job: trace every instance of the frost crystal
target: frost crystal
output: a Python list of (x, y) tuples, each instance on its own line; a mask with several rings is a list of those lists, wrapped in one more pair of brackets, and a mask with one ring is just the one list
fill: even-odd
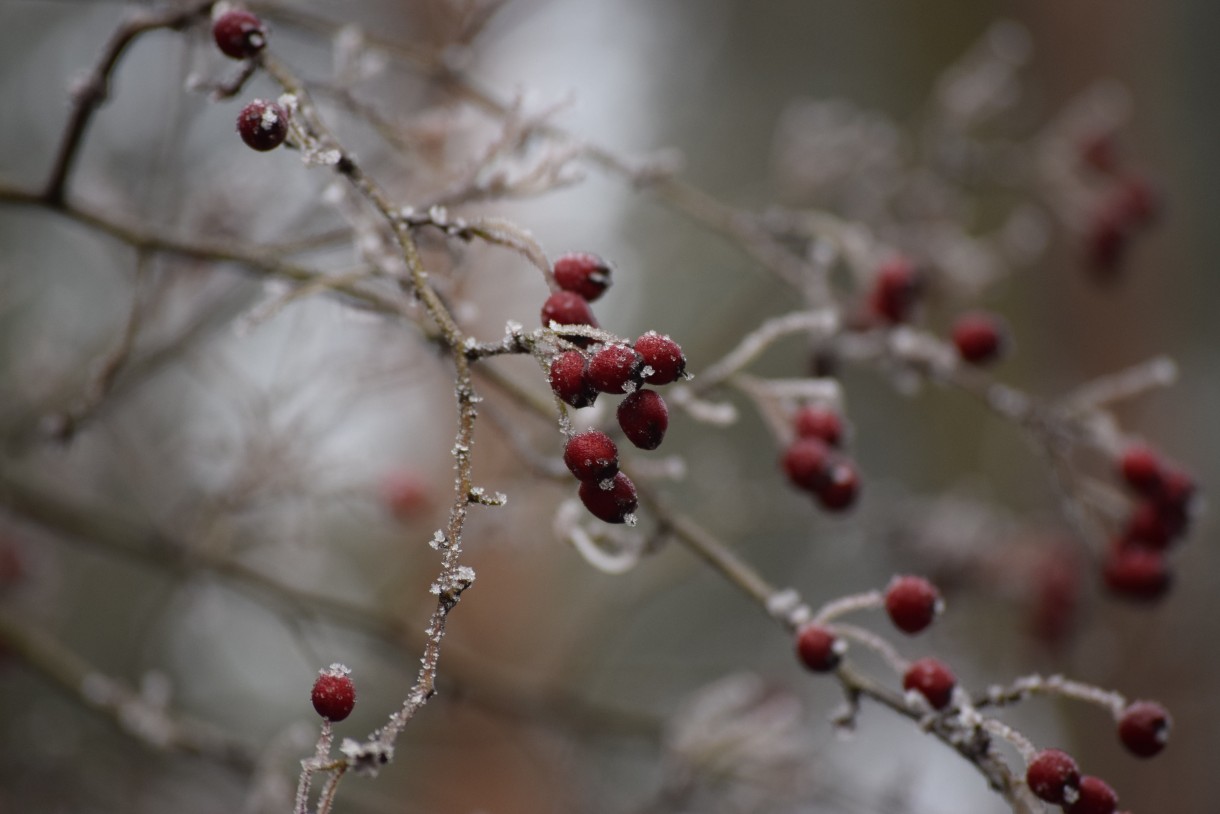
[(394, 752), (393, 746), (386, 745), (377, 741), (362, 743), (350, 738), (345, 738), (342, 743), (339, 750), (350, 762), (353, 771), (370, 776), (375, 776), (381, 767), (392, 761)]
[(435, 550), (440, 550), (445, 547), (447, 543), (447, 539), (443, 531), (438, 529), (434, 533), (433, 537), (429, 540), (429, 546)]

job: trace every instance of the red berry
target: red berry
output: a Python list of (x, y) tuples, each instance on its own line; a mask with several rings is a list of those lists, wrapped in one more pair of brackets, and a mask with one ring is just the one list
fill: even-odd
[(874, 315), (892, 324), (902, 323), (909, 320), (919, 295), (920, 283), (914, 266), (906, 257), (895, 257), (886, 261), (878, 268), (869, 299), (870, 309)]
[(913, 635), (925, 629), (932, 623), (943, 606), (938, 590), (926, 579), (916, 576), (896, 576), (890, 581), (885, 594), (885, 604), (886, 610), (893, 624), (905, 633)]
[(229, 57), (240, 60), (255, 56), (266, 46), (267, 33), (262, 21), (255, 15), (245, 10), (230, 10), (217, 17), (213, 24), (213, 37), (220, 50)]
[(1103, 207), (1094, 214), (1085, 231), (1084, 240), (1085, 259), (1089, 267), (1099, 279), (1111, 278), (1117, 273), (1127, 252), (1132, 235), (1130, 227), (1122, 216), (1108, 207)]
[(819, 439), (832, 446), (839, 446), (841, 442), (843, 433), (843, 421), (839, 414), (832, 409), (819, 405), (807, 405), (798, 409), (793, 417), (793, 427), (798, 437), (806, 438), (810, 437)]
[(949, 706), (956, 683), (956, 679), (951, 671), (945, 664), (934, 658), (927, 657), (917, 660), (910, 665), (903, 677), (903, 688), (908, 691), (918, 691), (933, 709), (942, 710)]
[(642, 380), (640, 376), (643, 365), (642, 356), (625, 344), (617, 344), (603, 347), (595, 353), (590, 360), (587, 375), (590, 382), (598, 391), (613, 394), (633, 392)]
[(656, 449), (661, 443), (668, 426), (668, 412), (666, 404), (660, 395), (651, 390), (642, 389), (629, 394), (620, 404), (617, 410), (618, 423), (626, 436), (636, 447), (647, 450)]
[(633, 483), (624, 473), (620, 472), (614, 476), (610, 489), (603, 489), (599, 482), (591, 480), (582, 481), (579, 490), (579, 497), (587, 509), (596, 517), (608, 523), (624, 523), (635, 511), (638, 505), (637, 493)]
[(1135, 505), (1125, 527), (1123, 540), (1128, 543), (1163, 550), (1169, 545), (1182, 529), (1182, 523), (1176, 514), (1158, 500), (1143, 500)]
[(782, 461), (782, 465), (791, 483), (797, 487), (815, 494), (826, 479), (830, 453), (830, 449), (823, 440), (815, 438), (799, 438), (787, 448)]
[(576, 408), (588, 407), (596, 401), (597, 391), (587, 379), (587, 361), (584, 355), (577, 351), (567, 351), (557, 355), (552, 361), (548, 379), (553, 392), (564, 402)]
[(566, 443), (563, 456), (564, 462), (571, 472), (581, 481), (601, 481), (611, 478), (617, 473), (619, 464), (617, 447), (611, 438), (601, 431), (590, 430), (571, 437)]
[(1078, 792), (1076, 798), (1062, 807), (1067, 814), (1116, 814), (1118, 799), (1113, 789), (1101, 779), (1093, 776), (1084, 776), (1079, 781)]
[(237, 129), (243, 141), (251, 148), (258, 151), (269, 151), (279, 146), (285, 141), (288, 131), (288, 113), (281, 105), (266, 100), (256, 99), (245, 106), (240, 113), (237, 122)]
[(1079, 156), (1084, 164), (1098, 172), (1108, 174), (1112, 173), (1118, 168), (1118, 148), (1113, 132), (1103, 131), (1091, 134), (1079, 143)]
[(984, 365), (994, 361), (1004, 352), (1007, 341), (1007, 330), (1002, 320), (993, 314), (981, 312), (973, 312), (959, 317), (952, 329), (952, 340), (961, 358), (970, 364)]
[(1149, 446), (1137, 443), (1127, 447), (1120, 456), (1119, 467), (1123, 479), (1134, 489), (1141, 494), (1152, 497), (1156, 496), (1160, 491), (1162, 479), (1162, 464), (1159, 454)]
[(611, 269), (599, 256), (588, 253), (568, 253), (555, 260), (553, 270), (556, 282), (562, 290), (575, 293), (590, 302), (599, 298), (611, 284)]
[(829, 672), (836, 669), (846, 648), (843, 642), (825, 627), (817, 624), (808, 624), (799, 630), (796, 646), (798, 657), (807, 668), (815, 672)]
[(341, 721), (350, 715), (356, 700), (355, 688), (348, 668), (336, 663), (321, 671), (313, 686), (311, 698), (314, 708), (321, 717), (333, 722)]
[(1141, 757), (1151, 757), (1160, 752), (1167, 743), (1172, 725), (1172, 720), (1167, 710), (1159, 704), (1151, 701), (1137, 701), (1128, 706), (1119, 720), (1118, 733), (1121, 741), (1130, 752)]
[(669, 337), (651, 331), (638, 338), (633, 348), (642, 356), (646, 369), (651, 367), (651, 371), (645, 370), (644, 381), (656, 385), (672, 383), (684, 375), (686, 366), (686, 360), (680, 346)]
[(1115, 192), (1112, 206), (1123, 215), (1129, 224), (1136, 227), (1146, 227), (1152, 224), (1160, 213), (1161, 203), (1159, 194), (1147, 178), (1137, 175), (1131, 175), (1122, 179)]
[(1170, 588), (1171, 578), (1163, 554), (1156, 550), (1119, 544), (1112, 548), (1103, 569), (1104, 582), (1113, 593), (1134, 600), (1156, 600), (1163, 596)]
[(824, 476), (816, 490), (816, 497), (823, 508), (830, 511), (841, 511), (849, 508), (854, 504), (859, 492), (859, 476), (854, 464), (849, 460), (841, 456), (830, 456), (824, 470)]
[(1182, 470), (1172, 467), (1163, 467), (1160, 473), (1160, 487), (1158, 499), (1164, 509), (1171, 512), (1181, 512), (1184, 520), (1187, 515), (1197, 487), (1193, 478)]
[(1030, 789), (1036, 796), (1045, 801), (1058, 804), (1064, 803), (1069, 789), (1074, 793), (1080, 782), (1079, 770), (1075, 761), (1069, 754), (1057, 749), (1048, 749), (1038, 752), (1028, 765), (1026, 775), (1026, 782)]
[(597, 328), (598, 324), (587, 301), (577, 294), (566, 291), (552, 293), (545, 302), (541, 310), (541, 320), (543, 327), (550, 327), (551, 323), (556, 323), (560, 325), (582, 325)]
[(404, 521), (414, 519), (430, 507), (432, 500), (431, 490), (426, 480), (414, 472), (406, 471), (393, 471), (384, 476), (381, 486), (382, 500), (396, 518)]

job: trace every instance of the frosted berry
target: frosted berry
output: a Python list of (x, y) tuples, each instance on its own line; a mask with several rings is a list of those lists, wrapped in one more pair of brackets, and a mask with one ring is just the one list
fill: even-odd
[(1156, 496), (1160, 489), (1162, 478), (1162, 464), (1159, 454), (1149, 446), (1137, 443), (1126, 448), (1120, 456), (1119, 465), (1121, 476), (1136, 491), (1147, 496)]
[(262, 51), (267, 41), (266, 30), (262, 22), (256, 15), (244, 10), (230, 10), (218, 16), (213, 23), (212, 33), (217, 46), (225, 55), (238, 60), (250, 58)]
[(581, 481), (602, 481), (613, 477), (618, 471), (619, 464), (617, 447), (612, 439), (602, 431), (590, 430), (571, 437), (566, 443), (563, 455), (565, 465)]
[(1036, 796), (1045, 801), (1058, 804), (1064, 803), (1069, 790), (1074, 794), (1080, 783), (1080, 776), (1077, 764), (1071, 756), (1059, 749), (1048, 749), (1038, 752), (1028, 765), (1026, 775), (1026, 782), (1030, 789)]
[(824, 470), (824, 475), (815, 492), (818, 501), (823, 508), (829, 511), (843, 511), (854, 505), (859, 493), (859, 475), (853, 462), (842, 456), (830, 456)]
[(656, 449), (661, 443), (668, 426), (669, 417), (667, 407), (662, 397), (654, 391), (642, 389), (629, 394), (620, 404), (617, 410), (618, 423), (626, 436), (636, 447), (647, 450)]
[(545, 302), (541, 310), (541, 320), (543, 327), (549, 327), (552, 322), (561, 325), (583, 325), (596, 328), (598, 325), (587, 300), (577, 294), (566, 291), (552, 293)]
[(885, 604), (886, 610), (893, 624), (907, 634), (916, 634), (927, 628), (931, 624), (942, 607), (942, 603), (938, 590), (926, 579), (916, 576), (896, 576), (890, 581), (885, 594)]
[(831, 450), (824, 441), (816, 438), (801, 438), (789, 445), (782, 460), (782, 466), (791, 483), (797, 487), (815, 494), (826, 479)]
[(910, 260), (904, 257), (895, 257), (886, 261), (878, 268), (869, 297), (869, 306), (874, 316), (892, 324), (904, 323), (910, 319), (919, 294), (920, 284), (918, 274)]
[(1169, 590), (1171, 579), (1163, 554), (1156, 550), (1120, 544), (1112, 548), (1103, 567), (1104, 582), (1111, 592), (1130, 599), (1152, 601), (1160, 598)]
[(903, 689), (909, 691), (916, 691), (922, 695), (933, 709), (942, 710), (949, 706), (956, 683), (954, 675), (946, 665), (935, 658), (927, 657), (913, 662), (903, 676)]
[(643, 357), (645, 367), (652, 370), (645, 372), (644, 381), (656, 385), (662, 385), (674, 382), (685, 374), (686, 360), (680, 346), (669, 337), (651, 331), (638, 338), (633, 348)]
[(577, 351), (567, 351), (557, 355), (551, 362), (548, 379), (553, 392), (564, 402), (576, 408), (588, 407), (596, 401), (597, 391), (587, 378), (587, 360), (583, 354)]
[(984, 365), (993, 362), (1003, 354), (1007, 341), (1007, 329), (1002, 320), (995, 315), (983, 312), (974, 312), (961, 315), (954, 324), (952, 330), (952, 339), (959, 355), (965, 362), (976, 365)]
[(1117, 795), (1109, 785), (1099, 778), (1092, 776), (1083, 776), (1079, 781), (1077, 797), (1063, 806), (1063, 810), (1068, 814), (1115, 814), (1118, 802)]
[(599, 298), (611, 284), (611, 269), (599, 256), (588, 253), (568, 253), (555, 260), (553, 271), (556, 282), (561, 289), (575, 293), (590, 302)]
[(802, 663), (810, 670), (816, 672), (829, 672), (836, 669), (846, 648), (843, 642), (825, 627), (817, 624), (808, 624), (799, 630), (796, 644), (797, 654)]
[(594, 353), (590, 360), (587, 374), (590, 383), (600, 392), (619, 394), (634, 391), (641, 381), (641, 373), (643, 365), (642, 357), (629, 346), (622, 344), (604, 346)]
[(348, 717), (352, 711), (356, 700), (355, 688), (348, 668), (336, 663), (320, 671), (312, 690), (311, 698), (314, 708), (321, 717), (333, 722), (341, 721)]
[(793, 417), (793, 427), (798, 437), (807, 438), (817, 438), (832, 446), (839, 446), (842, 440), (844, 428), (842, 419), (837, 411), (821, 405), (807, 405), (798, 409)]
[(597, 481), (587, 480), (582, 482), (579, 489), (579, 497), (587, 509), (596, 517), (608, 523), (624, 523), (635, 511), (638, 506), (637, 494), (633, 483), (624, 473), (620, 472), (615, 475), (610, 489), (603, 489)]
[(240, 113), (237, 122), (237, 130), (246, 145), (257, 151), (269, 151), (279, 146), (285, 141), (288, 131), (288, 114), (285, 108), (274, 102), (256, 99), (245, 106)]
[(1121, 741), (1130, 752), (1141, 757), (1150, 757), (1159, 753), (1167, 744), (1172, 724), (1172, 720), (1167, 710), (1159, 704), (1151, 701), (1137, 701), (1128, 706), (1119, 719), (1118, 732)]

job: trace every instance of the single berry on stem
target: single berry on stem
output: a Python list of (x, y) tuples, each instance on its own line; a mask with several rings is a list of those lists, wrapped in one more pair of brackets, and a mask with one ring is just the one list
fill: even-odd
[(638, 506), (638, 498), (633, 482), (622, 472), (618, 472), (611, 483), (609, 489), (603, 489), (600, 482), (589, 480), (582, 481), (579, 490), (579, 497), (587, 509), (596, 517), (608, 523), (626, 523), (629, 516), (633, 514)]
[(601, 431), (591, 430), (571, 437), (566, 443), (563, 455), (564, 463), (579, 480), (597, 482), (611, 478), (617, 473), (619, 464), (617, 447), (611, 438)]
[(1068, 814), (1115, 814), (1118, 802), (1117, 795), (1109, 785), (1099, 778), (1092, 776), (1083, 776), (1080, 780), (1075, 799), (1065, 804), (1062, 809)]
[(903, 676), (903, 689), (909, 691), (916, 691), (923, 696), (932, 708), (939, 711), (949, 706), (956, 683), (956, 679), (948, 666), (934, 658), (926, 657), (912, 662)]
[(838, 412), (828, 407), (820, 405), (806, 405), (799, 408), (793, 416), (793, 427), (798, 437), (805, 438), (817, 438), (832, 446), (838, 447), (842, 440), (844, 428), (842, 419)]
[(320, 671), (312, 690), (311, 699), (316, 712), (322, 717), (332, 722), (342, 721), (349, 716), (353, 709), (356, 699), (354, 684), (350, 676), (350, 670), (341, 664), (335, 663)]
[(569, 253), (560, 257), (554, 262), (553, 271), (556, 282), (561, 289), (574, 293), (591, 302), (596, 300), (611, 286), (611, 268), (599, 256), (589, 253)]
[(637, 448), (648, 450), (656, 449), (661, 443), (668, 426), (668, 410), (663, 398), (653, 390), (642, 389), (629, 394), (620, 404), (617, 410), (618, 423), (626, 436)]
[(641, 383), (642, 357), (630, 347), (624, 344), (614, 344), (603, 347), (595, 352), (590, 360), (588, 370), (588, 380), (598, 391), (613, 394), (633, 392)]
[(1002, 320), (996, 315), (984, 312), (971, 312), (963, 315), (957, 319), (953, 326), (951, 335), (955, 347), (962, 360), (973, 365), (986, 365), (998, 359), (1006, 351), (1008, 331)]
[(1138, 701), (1129, 705), (1120, 717), (1118, 724), (1118, 733), (1121, 741), (1131, 753), (1140, 757), (1150, 757), (1159, 753), (1167, 744), (1172, 724), (1172, 720), (1167, 710), (1158, 703), (1150, 701)]
[(798, 658), (810, 670), (816, 672), (829, 672), (836, 669), (846, 648), (844, 643), (827, 628), (818, 624), (807, 624), (798, 631), (796, 646)]
[(904, 323), (910, 319), (919, 295), (920, 283), (918, 274), (912, 262), (905, 257), (899, 256), (885, 261), (877, 270), (869, 298), (869, 306), (874, 316), (892, 324)]
[(824, 470), (824, 476), (816, 488), (815, 495), (821, 506), (828, 511), (843, 511), (854, 505), (859, 493), (860, 484), (859, 475), (853, 462), (841, 455), (830, 455)]
[(907, 634), (916, 634), (927, 628), (931, 624), (942, 607), (942, 603), (938, 590), (926, 579), (916, 576), (895, 576), (888, 585), (885, 595), (885, 604), (886, 610), (893, 624)]
[(686, 359), (679, 345), (669, 337), (661, 335), (653, 331), (649, 331), (637, 339), (633, 348), (642, 356), (645, 365), (644, 382), (656, 385), (670, 384), (685, 375)]
[(555, 395), (574, 408), (581, 408), (590, 406), (596, 401), (597, 391), (587, 377), (587, 360), (583, 354), (577, 351), (566, 351), (559, 354), (552, 360), (549, 371), (548, 380)]
[(1027, 766), (1026, 783), (1035, 795), (1045, 801), (1058, 804), (1064, 803), (1070, 791), (1073, 798), (1080, 782), (1080, 774), (1075, 760), (1069, 754), (1057, 749), (1046, 749), (1037, 753)]
[(240, 60), (255, 56), (264, 49), (267, 41), (266, 30), (260, 18), (248, 11), (235, 9), (224, 12), (215, 19), (212, 31), (214, 39), (219, 49), (230, 58)]
[(288, 114), (285, 108), (274, 102), (256, 99), (245, 106), (240, 113), (237, 122), (237, 129), (245, 144), (255, 150), (262, 152), (269, 151), (279, 146), (285, 141), (288, 131)]
[(788, 446), (782, 459), (782, 465), (788, 478), (793, 485), (816, 495), (821, 486), (826, 480), (831, 451), (826, 442), (816, 438), (800, 438)]

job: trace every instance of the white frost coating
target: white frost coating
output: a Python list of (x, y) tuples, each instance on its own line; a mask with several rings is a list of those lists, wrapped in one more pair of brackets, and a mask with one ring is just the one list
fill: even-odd
[(438, 529), (434, 533), (433, 537), (429, 541), (429, 546), (435, 550), (440, 550), (447, 546), (447, 538), (443, 531)]
[(643, 549), (643, 545), (636, 540), (634, 546), (622, 544), (626, 541), (619, 540), (618, 551), (611, 551), (594, 539), (579, 521), (584, 510), (576, 500), (566, 500), (558, 507), (553, 523), (553, 530), (557, 538), (572, 545), (585, 560), (596, 569), (605, 573), (615, 575), (625, 573), (635, 567), (640, 561)]
[(668, 397), (671, 404), (681, 407), (695, 420), (718, 427), (726, 427), (735, 423), (738, 419), (739, 415), (735, 406), (727, 402), (716, 403), (697, 398), (693, 395), (688, 387), (676, 386), (671, 389)]
[(355, 772), (369, 776), (375, 776), (381, 767), (392, 761), (394, 753), (394, 747), (375, 741), (362, 743), (350, 738), (345, 738), (338, 749), (350, 762)]

